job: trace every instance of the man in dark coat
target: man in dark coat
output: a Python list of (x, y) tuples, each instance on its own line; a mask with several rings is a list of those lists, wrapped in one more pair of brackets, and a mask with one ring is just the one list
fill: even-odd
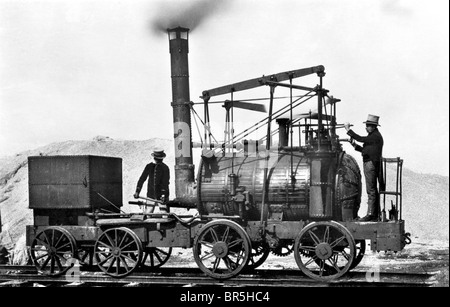
[(347, 133), (352, 139), (363, 143), (363, 147), (352, 141), (352, 146), (358, 151), (362, 152), (363, 162), (363, 167), (366, 183), (366, 189), (368, 196), (368, 206), (367, 215), (360, 219), (360, 221), (376, 221), (379, 219), (380, 209), (380, 201), (379, 192), (377, 186), (377, 180), (380, 184), (380, 187), (384, 186), (383, 179), (381, 175), (381, 165), (383, 142), (383, 138), (377, 127), (378, 127), (379, 116), (369, 115), (366, 122), (364, 122), (366, 125), (367, 136), (360, 136), (350, 129), (350, 124), (346, 123), (344, 126), (347, 131)]
[(169, 167), (162, 161), (166, 156), (163, 150), (157, 149), (151, 154), (154, 158), (154, 162), (147, 164), (142, 173), (138, 181), (134, 197), (137, 199), (145, 181), (148, 179), (147, 188), (147, 197), (158, 200), (168, 201), (169, 197), (169, 192), (170, 172)]

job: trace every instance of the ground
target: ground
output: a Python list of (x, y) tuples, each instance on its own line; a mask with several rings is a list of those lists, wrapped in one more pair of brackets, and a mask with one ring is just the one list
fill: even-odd
[[(360, 271), (373, 271), (374, 268), (379, 268), (381, 272), (433, 273), (433, 277), (429, 280), (434, 287), (449, 287), (449, 243), (446, 241), (421, 241), (413, 238), (411, 245), (406, 245), (403, 251), (397, 253), (389, 252), (372, 252), (368, 245), (364, 257), (355, 270)], [(280, 257), (272, 255), (258, 268), (265, 269), (299, 269), (292, 254), (285, 257)], [(174, 249), (171, 257), (165, 266), (197, 267), (193, 258), (191, 249)]]

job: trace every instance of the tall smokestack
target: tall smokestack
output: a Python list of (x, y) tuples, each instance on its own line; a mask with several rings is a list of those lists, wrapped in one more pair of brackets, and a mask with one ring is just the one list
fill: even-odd
[(194, 207), (197, 199), (194, 189), (194, 168), (192, 156), (192, 149), (191, 124), (189, 79), (188, 58), (188, 41), (189, 29), (180, 27), (167, 30), (169, 38), (171, 61), (172, 95), (173, 118), (174, 126), (175, 160), (175, 179), (176, 197), (175, 201), (188, 207)]

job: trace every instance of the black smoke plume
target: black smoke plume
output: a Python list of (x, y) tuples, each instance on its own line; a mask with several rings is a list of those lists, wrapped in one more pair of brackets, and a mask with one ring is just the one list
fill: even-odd
[(154, 12), (154, 16), (151, 25), (152, 30), (158, 33), (164, 32), (165, 34), (167, 29), (180, 26), (182, 27), (189, 28), (191, 32), (213, 15), (224, 11), (226, 8), (233, 0), (180, 0), (176, 1), (173, 0), (169, 1), (163, 1), (159, 2), (157, 10)]

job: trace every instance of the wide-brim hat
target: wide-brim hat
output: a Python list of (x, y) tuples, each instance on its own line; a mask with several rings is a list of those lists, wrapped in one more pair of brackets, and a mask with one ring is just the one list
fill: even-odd
[(377, 123), (379, 122), (379, 116), (377, 116), (369, 114), (367, 120), (368, 121), (362, 122), (367, 125), (368, 124), (372, 125), (381, 126)]
[(155, 149), (151, 155), (156, 159), (162, 159), (166, 157), (166, 153), (165, 155), (164, 150), (158, 149), (156, 151)]

